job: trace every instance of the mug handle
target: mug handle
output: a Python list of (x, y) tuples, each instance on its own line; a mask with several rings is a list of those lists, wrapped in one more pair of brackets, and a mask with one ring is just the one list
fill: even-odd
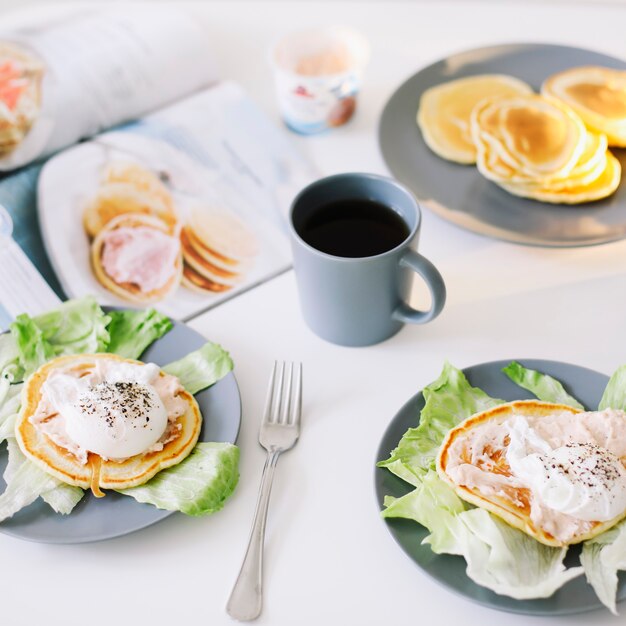
[(430, 261), (412, 249), (406, 249), (398, 264), (402, 267), (407, 267), (421, 276), (426, 283), (429, 289), (432, 301), (431, 309), (425, 311), (421, 311), (410, 307), (407, 303), (403, 302), (397, 306), (392, 315), (393, 318), (404, 323), (422, 324), (430, 321), (437, 317), (443, 308), (446, 300), (446, 289), (444, 281), (440, 273)]

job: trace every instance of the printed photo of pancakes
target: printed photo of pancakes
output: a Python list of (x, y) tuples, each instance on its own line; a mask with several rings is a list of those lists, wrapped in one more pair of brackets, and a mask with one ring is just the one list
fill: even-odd
[(427, 145), (440, 157), (460, 163), (475, 163), (481, 174), (511, 194), (553, 204), (578, 204), (591, 202), (610, 196), (618, 187), (621, 177), (621, 165), (609, 150), (608, 146), (626, 146), (626, 72), (598, 67), (579, 67), (547, 77), (539, 94), (534, 94), (529, 86), (513, 77), (502, 75), (482, 75), (450, 81), (429, 89), (422, 95), (417, 115), (417, 121)]
[(94, 274), (102, 286), (123, 299), (142, 304), (160, 301), (173, 292), (180, 285), (182, 270), (182, 257), (179, 243), (176, 237), (169, 233), (166, 224), (157, 218), (139, 213), (127, 213), (116, 217), (106, 224), (93, 241), (91, 249), (91, 261)]
[(41, 101), (41, 84), (44, 73), (44, 65), (39, 59), (22, 47), (12, 43), (0, 42), (0, 156), (6, 155), (13, 151), (23, 140), (30, 130), (40, 113)]
[(190, 208), (175, 200), (173, 194), (154, 172), (138, 163), (130, 161), (113, 161), (103, 169), (99, 186), (83, 206), (83, 227), (90, 241), (92, 271), (100, 284), (121, 299), (141, 304), (153, 303), (169, 297), (182, 285), (193, 292), (205, 295), (224, 293), (243, 283), (251, 270), (259, 250), (258, 240), (252, 230), (231, 211), (199, 203), (201, 198), (194, 199), (195, 205)]
[(133, 162), (114, 162), (105, 169), (101, 183), (93, 197), (85, 205), (83, 215), (83, 224), (89, 237), (94, 238), (110, 220), (125, 214), (136, 213), (152, 216), (162, 221), (173, 234), (178, 221), (172, 196), (162, 182), (149, 170)]
[(201, 207), (193, 210), (188, 221), (181, 231), (181, 243), (184, 262), (182, 283), (194, 291), (205, 292), (224, 292), (241, 283), (245, 278), (258, 252), (258, 243), (256, 237), (243, 221), (231, 214), (220, 210)]

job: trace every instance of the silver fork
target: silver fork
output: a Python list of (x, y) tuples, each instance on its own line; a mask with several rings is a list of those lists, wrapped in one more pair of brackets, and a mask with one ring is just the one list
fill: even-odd
[(269, 501), (274, 471), (279, 455), (293, 447), (298, 440), (300, 429), (302, 390), (302, 365), (294, 363), (288, 364), (275, 362), (270, 380), (262, 423), (259, 435), (259, 442), (268, 452), (262, 476), (249, 542), (241, 568), (226, 607), (227, 613), (236, 620), (247, 621), (257, 618), (262, 611), (262, 572), (264, 535)]

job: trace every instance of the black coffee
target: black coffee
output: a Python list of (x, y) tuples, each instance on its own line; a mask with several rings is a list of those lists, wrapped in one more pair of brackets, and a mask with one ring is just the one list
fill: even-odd
[(374, 256), (392, 249), (401, 244), (409, 236), (409, 229), (403, 219), (395, 211), (384, 205), (374, 201), (361, 199), (346, 199), (332, 202), (317, 208), (298, 230), (303, 240), (319, 251), (335, 256), (356, 258)]

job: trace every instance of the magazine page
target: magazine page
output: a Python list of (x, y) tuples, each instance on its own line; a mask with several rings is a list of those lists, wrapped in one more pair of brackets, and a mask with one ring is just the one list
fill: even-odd
[(75, 14), (42, 24), (35, 24), (12, 31), (0, 31), (0, 170), (10, 170), (58, 150), (121, 122), (136, 118), (206, 87), (215, 81), (217, 75), (206, 31), (192, 15), (174, 6), (152, 5), (148, 11), (144, 6), (119, 6), (82, 9)]
[(43, 167), (38, 184), (39, 220), (47, 253), (62, 287), (69, 298), (93, 293), (101, 303), (120, 306), (153, 304), (172, 317), (185, 320), (287, 269), (291, 265), (285, 214), (294, 195), (316, 175), (280, 129), (276, 129), (236, 83), (226, 82), (114, 131), (105, 133), (54, 156)]

